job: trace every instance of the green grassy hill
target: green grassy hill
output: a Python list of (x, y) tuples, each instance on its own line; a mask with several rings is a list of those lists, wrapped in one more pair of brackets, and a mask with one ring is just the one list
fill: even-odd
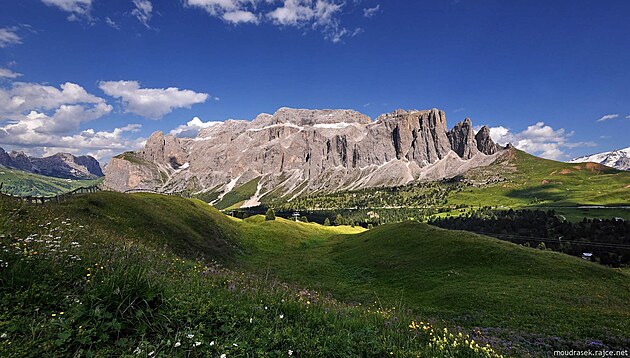
[[(422, 220), (435, 215), (459, 215), (467, 209), (487, 206), (516, 209), (539, 207), (546, 208), (553, 207), (560, 214), (572, 220), (581, 220), (584, 216), (592, 218), (606, 218), (619, 217), (630, 219), (630, 210), (626, 208), (630, 202), (630, 172), (617, 170), (593, 163), (571, 164), (538, 158), (516, 149), (509, 149), (491, 166), (472, 169), (460, 177), (438, 182), (420, 182), (393, 188), (372, 188), (355, 191), (323, 194), (319, 193), (300, 197), (290, 202), (279, 201), (267, 203), (288, 210), (318, 210), (322, 208), (363, 208), (375, 211), (388, 222), (395, 221), (390, 219), (413, 217)], [(361, 221), (368, 219), (364, 213), (343, 212), (345, 216)], [(578, 206), (607, 206), (612, 208), (597, 208), (583, 209)]]
[[(377, 301), (384, 304), (412, 310), (426, 319), (443, 319), (469, 329), (479, 328), (527, 351), (558, 346), (584, 347), (592, 340), (603, 340), (620, 348), (630, 343), (630, 311), (626, 304), (630, 298), (630, 278), (628, 274), (563, 254), (533, 249), (466, 232), (450, 231), (415, 222), (383, 225), (360, 234), (326, 237), (320, 232), (303, 233), (311, 224), (278, 221), (244, 225), (244, 240), (251, 242), (252, 253), (244, 258), (250, 269), (267, 270), (286, 280), (298, 282), (333, 294), (340, 298), (366, 303)], [(535, 340), (545, 343), (537, 349), (531, 342)], [(340, 232), (352, 229), (344, 226)], [(276, 226), (277, 234), (271, 234)]]
[(502, 159), (487, 167), (475, 169), (466, 174), (467, 178), (482, 181), (487, 177), (498, 176), (503, 180), (496, 183), (482, 185), (478, 188), (473, 188), (449, 195), (449, 203), (458, 204), (516, 207), (531, 206), (622, 205), (630, 204), (630, 172), (617, 170), (595, 163), (586, 163), (572, 164), (548, 160), (533, 156), (522, 151), (513, 149)]
[(80, 187), (85, 187), (95, 185), (101, 182), (103, 179), (91, 180), (69, 180), (39, 175), (0, 166), (0, 183), (4, 183), (1, 190), (4, 193), (21, 196), (52, 196), (71, 191)]
[(589, 348), (592, 340), (613, 348), (628, 346), (630, 334), (630, 276), (626, 273), (560, 254), (529, 249), (476, 234), (444, 230), (413, 222), (384, 225), (368, 231), (347, 226), (329, 227), (280, 219), (265, 221), (260, 215), (243, 220), (227, 217), (202, 201), (149, 194), (103, 193), (81, 195), (61, 205), (19, 207), (13, 202), (0, 200), (0, 261), (0, 356), (48, 353), (114, 355), (131, 354), (173, 356), (274, 356), (287, 355), (289, 350), (301, 356), (454, 356), (471, 357), (493, 355), (470, 341), (487, 343), (509, 355), (538, 355), (562, 348)]
[[(14, 201), (0, 198), (0, 356), (130, 356), (159, 357), (280, 356), (381, 357), (385, 356), (486, 357), (498, 356), (490, 347), (470, 341), (468, 334), (460, 336), (428, 323), (416, 324), (412, 315), (398, 314), (394, 317), (385, 311), (374, 311), (335, 300), (320, 293), (240, 269), (240, 258), (249, 254), (244, 248), (242, 222), (229, 218), (201, 201), (149, 194), (97, 193), (77, 196), (62, 205), (20, 206)], [(316, 233), (329, 236), (340, 232), (338, 228), (295, 227), (279, 222), (271, 224), (270, 236), (290, 227), (306, 234)], [(216, 262), (230, 264), (230, 270)]]

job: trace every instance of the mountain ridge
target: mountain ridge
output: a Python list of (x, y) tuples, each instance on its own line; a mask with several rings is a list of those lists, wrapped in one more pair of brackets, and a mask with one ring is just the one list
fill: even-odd
[(7, 152), (0, 146), (0, 165), (30, 173), (63, 179), (84, 180), (95, 179), (105, 176), (98, 161), (94, 158), (90, 156), (75, 156), (69, 153), (57, 153), (53, 155), (41, 158), (29, 156), (23, 152), (19, 152), (15, 151)]
[(195, 138), (178, 138), (158, 131), (151, 135), (143, 149), (114, 157), (105, 168), (106, 186), (120, 191), (143, 188), (164, 192), (190, 191), (196, 193), (215, 193), (217, 198), (253, 180), (257, 181), (256, 193), (251, 193), (250, 197), (281, 196), (289, 200), (304, 193), (353, 189), (366, 187), (402, 185), (417, 180), (435, 180), (458, 175), (467, 169), (492, 163), (503, 148), (493, 142), (487, 129), (475, 134), (470, 119), (464, 120), (448, 131), (445, 113), (437, 109), (425, 110), (399, 110), (378, 116), (376, 120), (354, 110), (308, 110), (282, 107), (273, 114), (261, 114), (251, 121), (241, 120), (230, 120), (202, 129)]
[(599, 153), (584, 156), (572, 159), (569, 163), (595, 162), (601, 164), (617, 169), (626, 171), (630, 170), (630, 147), (622, 149)]

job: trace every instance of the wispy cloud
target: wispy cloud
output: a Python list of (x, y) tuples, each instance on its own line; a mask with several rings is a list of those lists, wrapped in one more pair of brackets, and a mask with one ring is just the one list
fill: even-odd
[(0, 48), (4, 48), (13, 45), (22, 44), (22, 37), (18, 35), (16, 27), (11, 27), (9, 28), (0, 28)]
[(109, 17), (106, 17), (105, 19), (105, 23), (109, 26), (117, 30), (120, 30), (120, 26), (113, 20)]
[(131, 14), (137, 18), (145, 27), (150, 28), (149, 22), (152, 16), (153, 7), (152, 3), (148, 0), (132, 0), (135, 7), (132, 11)]
[(299, 29), (320, 31), (326, 39), (334, 43), (342, 42), (344, 38), (354, 37), (363, 32), (361, 28), (352, 29), (342, 25), (341, 17), (343, 10), (349, 2), (337, 0), (217, 0), (184, 0), (185, 7), (198, 8), (205, 10), (211, 16), (219, 18), (230, 24), (241, 24), (248, 23), (252, 24), (267, 23), (282, 27), (294, 27)]
[(603, 116), (596, 121), (598, 122), (603, 122), (609, 120), (614, 119), (619, 117), (619, 114), (608, 114)]
[(373, 17), (375, 15), (380, 12), (380, 4), (378, 4), (378, 5), (372, 8), (364, 8), (363, 11), (364, 17), (369, 18)]
[(53, 6), (65, 12), (69, 13), (67, 20), (71, 21), (75, 21), (81, 18), (91, 19), (90, 13), (92, 8), (92, 0), (40, 0), (45, 4), (49, 6)]
[(630, 115), (628, 115), (624, 118), (629, 119), (630, 119)]
[(6, 68), (0, 68), (0, 79), (14, 79), (21, 76), (23, 75), (20, 73), (18, 73)]

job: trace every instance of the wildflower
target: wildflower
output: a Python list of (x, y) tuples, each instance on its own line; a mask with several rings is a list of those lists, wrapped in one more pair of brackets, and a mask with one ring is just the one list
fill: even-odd
[(194, 344), (194, 347), (196, 347), (200, 345), (201, 345), (202, 342), (198, 341), (197, 340)]
[(133, 352), (133, 354), (137, 354), (136, 355), (141, 353), (143, 351), (139, 348), (141, 347), (136, 347), (136, 348)]
[(176, 348), (181, 346), (181, 342), (176, 342), (174, 346)]
[(2, 335), (0, 335), (0, 338), (7, 338), (7, 333), (2, 333)]
[(282, 319), (284, 318), (284, 314), (280, 314), (279, 318)]
[(58, 315), (54, 313), (50, 316), (55, 317)]
[(291, 356), (293, 355), (293, 351), (292, 350), (288, 350), (288, 355)]
[(234, 343), (233, 344), (234, 347), (238, 347), (238, 344)]
[(210, 346), (214, 346), (215, 342), (216, 341), (211, 341), (210, 344)]
[(253, 318), (250, 318), (249, 321), (249, 323), (252, 323), (253, 322)]
[(194, 336), (194, 334), (188, 334), (187, 337), (188, 339), (192, 339)]
[(227, 357), (226, 354), (221, 354), (220, 358), (226, 358)]
[(151, 356), (156, 352), (152, 351), (147, 355), (149, 356)]
[(61, 311), (63, 312), (60, 312), (60, 315), (62, 315), (66, 312)]

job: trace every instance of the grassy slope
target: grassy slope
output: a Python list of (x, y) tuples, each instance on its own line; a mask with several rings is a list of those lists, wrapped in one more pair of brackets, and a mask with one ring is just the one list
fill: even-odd
[[(256, 273), (261, 277), (275, 277), (285, 282), (321, 290), (347, 302), (377, 303), (383, 307), (397, 307), (399, 316), (406, 315), (401, 308), (413, 310), (411, 314), (440, 323), (460, 325), (468, 330), (478, 327), (487, 335), (498, 336), (527, 351), (541, 352), (531, 343), (538, 339), (557, 346), (582, 347), (591, 338), (618, 347), (628, 344), (630, 315), (630, 274), (564, 255), (526, 248), (471, 233), (448, 231), (413, 222), (386, 225), (367, 231), (360, 228), (323, 226), (286, 220), (264, 221), (260, 215), (244, 220), (228, 218), (202, 201), (150, 194), (97, 193), (79, 196), (63, 205), (34, 206), (18, 209), (3, 202), (0, 231), (22, 238), (38, 230), (44, 222), (67, 218), (84, 227), (67, 240), (77, 240), (85, 245), (92, 242), (107, 242), (108, 250), (93, 248), (83, 255), (109, 255), (113, 242), (124, 241), (126, 248), (149, 245), (154, 251), (109, 260), (123, 266), (137, 263), (158, 270), (159, 282), (170, 287), (189, 309), (203, 304), (199, 299), (217, 300), (230, 294), (212, 291), (215, 284), (191, 283), (189, 275), (180, 283), (172, 281), (179, 276), (160, 269), (165, 251), (186, 257), (203, 256), (228, 263), (235, 271)], [(226, 308), (220, 305), (203, 312), (194, 311), (198, 316)], [(0, 330), (6, 322), (6, 313), (0, 313)], [(213, 297), (200, 296), (204, 290), (211, 290)], [(65, 277), (65, 267), (56, 272)], [(548, 336), (559, 336), (557, 340), (549, 340)], [(339, 328), (333, 324), (330, 331)]]
[[(183, 259), (179, 254), (195, 255), (202, 252), (207, 258), (228, 261), (233, 258), (242, 222), (228, 218), (201, 201), (149, 194), (99, 193), (79, 196), (61, 205), (19, 207), (16, 203), (0, 198), (0, 345), (0, 356), (90, 356), (204, 356), (286, 356), (291, 349), (296, 356), (359, 356), (370, 357), (397, 356), (474, 357), (493, 356), (491, 351), (468, 342), (466, 336), (460, 338), (426, 326), (409, 329), (411, 316), (379, 310), (375, 312), (328, 299), (315, 292), (298, 290), (286, 285), (242, 272), (230, 271), (202, 261)], [(261, 223), (254, 217), (247, 224), (271, 227), (264, 237), (293, 229), (295, 234), (330, 236), (337, 233), (358, 231), (348, 228), (329, 228), (285, 222)]]
[(225, 194), (222, 199), (218, 202), (213, 205), (219, 209), (224, 209), (237, 208), (241, 206), (244, 201), (252, 197), (256, 192), (258, 183), (261, 178), (255, 178), (246, 183), (239, 186), (235, 188), (231, 191)]
[(449, 204), (456, 204), (503, 206), (515, 208), (529, 206), (564, 206), (587, 205), (628, 205), (630, 198), (630, 172), (616, 170), (597, 164), (592, 163), (570, 164), (539, 158), (518, 150), (513, 150), (510, 154), (510, 162), (500, 161), (487, 168), (472, 171), (467, 175), (472, 176), (478, 175), (483, 178), (483, 172), (499, 173), (509, 181), (493, 184), (483, 188), (474, 188), (449, 196)]
[(53, 196), (61, 193), (68, 192), (80, 187), (84, 187), (94, 185), (100, 183), (101, 179), (93, 180), (76, 180), (68, 181), (64, 179), (57, 178), (28, 173), (23, 171), (7, 168), (0, 166), (0, 183), (3, 183), (2, 192), (14, 195), (25, 196)]
[[(44, 216), (60, 216), (70, 218), (103, 235), (121, 237), (159, 245), (167, 245), (177, 253), (188, 256), (200, 255), (222, 260), (232, 258), (237, 247), (237, 228), (230, 219), (200, 200), (189, 200), (178, 197), (141, 193), (128, 195), (110, 192), (102, 192), (89, 195), (80, 195), (59, 206), (49, 205), (42, 207), (33, 207), (16, 212), (13, 217), (5, 217), (4, 220), (26, 222), (31, 214), (38, 213)], [(23, 235), (33, 229), (25, 224), (15, 226)]]
[[(385, 225), (357, 235), (326, 236), (323, 227), (277, 220), (275, 222), (243, 223), (245, 247), (248, 253), (243, 259), (248, 269), (271, 273), (285, 280), (306, 285), (332, 293), (339, 298), (367, 303), (376, 300), (387, 305), (409, 308), (425, 317), (445, 319), (468, 328), (485, 326), (494, 334), (512, 339), (515, 345), (521, 344), (532, 350), (531, 342), (537, 334), (560, 336), (564, 343), (576, 347), (594, 339), (623, 346), (623, 339), (630, 336), (630, 309), (626, 306), (630, 296), (630, 275), (576, 258), (552, 252), (544, 252), (465, 232), (448, 231), (413, 222)], [(345, 227), (336, 230), (347, 233), (353, 229)]]

